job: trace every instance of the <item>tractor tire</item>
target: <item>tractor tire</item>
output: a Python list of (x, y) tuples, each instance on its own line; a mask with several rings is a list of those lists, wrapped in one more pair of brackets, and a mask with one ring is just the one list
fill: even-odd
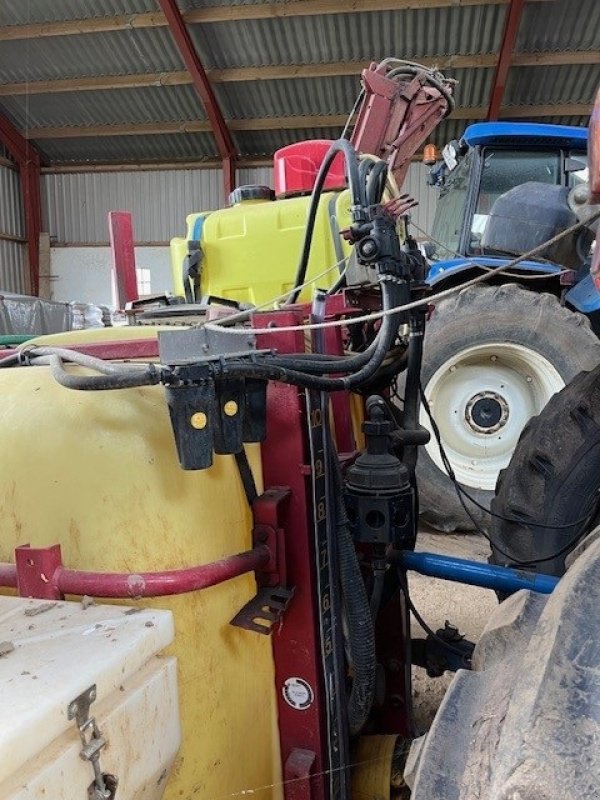
[(553, 295), (531, 291), (515, 284), (470, 287), (436, 305), (425, 332), (422, 384), (434, 418), (440, 430), (442, 441), (457, 479), (486, 511), (465, 500), (471, 519), (460, 503), (455, 487), (446, 473), (427, 413), (421, 409), (421, 423), (431, 431), (431, 440), (419, 453), (417, 472), (422, 519), (440, 531), (490, 529), (491, 519), (488, 512), (500, 470), (507, 466), (523, 429), (530, 418), (540, 413), (548, 401), (582, 370), (593, 369), (600, 361), (600, 342), (591, 329), (587, 318), (562, 306)]
[[(522, 562), (544, 559), (539, 565), (527, 568), (559, 576), (565, 572), (565, 559), (573, 546), (593, 527), (597, 514), (600, 485), (600, 365), (590, 372), (582, 372), (567, 386), (550, 400), (543, 412), (529, 422), (522, 434), (509, 466), (500, 473), (495, 497), (491, 505), (494, 515), (491, 532), (493, 563), (504, 565), (510, 562)], [(539, 523), (548, 527), (532, 528), (509, 521), (514, 519)], [(582, 518), (587, 520), (570, 528), (564, 527)], [(564, 550), (558, 557), (547, 560), (548, 556)]]
[(501, 604), (491, 616), (472, 656), (473, 670), (458, 670), (427, 735), (413, 743), (404, 776), (412, 789), (411, 800), (596, 800), (600, 783), (600, 759), (597, 752), (600, 735), (600, 628), (596, 619), (600, 595), (600, 540), (596, 540), (575, 560), (550, 596), (522, 590)]

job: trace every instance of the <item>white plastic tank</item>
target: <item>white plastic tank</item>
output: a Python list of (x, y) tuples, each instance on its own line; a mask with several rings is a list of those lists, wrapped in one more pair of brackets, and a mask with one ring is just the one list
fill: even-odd
[[(1, 596), (0, 605), (0, 800), (80, 800), (93, 796), (98, 774), (105, 777), (105, 789), (118, 781), (117, 800), (161, 800), (180, 742), (176, 668), (176, 660), (159, 654), (173, 640), (174, 630), (171, 612), (73, 602), (52, 602)], [(86, 744), (88, 759), (82, 756)]]

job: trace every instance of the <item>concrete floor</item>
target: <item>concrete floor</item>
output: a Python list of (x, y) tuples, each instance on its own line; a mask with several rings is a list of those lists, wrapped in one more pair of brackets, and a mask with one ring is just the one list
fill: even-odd
[[(435, 630), (443, 628), (446, 619), (470, 640), (476, 642), (497, 603), (496, 594), (487, 590), (432, 578), (410, 572), (409, 577), (410, 593), (415, 606), (428, 625)], [(419, 532), (416, 549), (482, 561), (486, 561), (489, 554), (489, 544), (480, 535), (464, 534), (442, 534), (422, 526)], [(413, 692), (417, 724), (423, 732), (428, 729), (454, 673), (445, 672), (440, 678), (429, 678), (424, 669), (413, 667)], [(412, 620), (412, 633), (414, 637), (426, 637), (419, 625)]]

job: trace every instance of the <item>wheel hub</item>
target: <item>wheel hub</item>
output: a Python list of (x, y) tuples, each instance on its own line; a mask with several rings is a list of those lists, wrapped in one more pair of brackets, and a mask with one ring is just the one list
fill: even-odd
[[(521, 432), (530, 417), (539, 413), (551, 396), (565, 385), (561, 376), (550, 361), (532, 348), (512, 342), (494, 342), (474, 345), (463, 349), (444, 362), (429, 379), (425, 387), (425, 394), (438, 427), (447, 457), (457, 479), (466, 486), (493, 492), (499, 471), (506, 467)], [(446, 470), (426, 412), (422, 409), (420, 422), (432, 432), (432, 438), (425, 450), (439, 469)]]
[(509, 407), (505, 398), (497, 392), (489, 391), (482, 391), (471, 397), (465, 408), (465, 418), (468, 425), (476, 432), (490, 435), (501, 429), (507, 422), (509, 415)]

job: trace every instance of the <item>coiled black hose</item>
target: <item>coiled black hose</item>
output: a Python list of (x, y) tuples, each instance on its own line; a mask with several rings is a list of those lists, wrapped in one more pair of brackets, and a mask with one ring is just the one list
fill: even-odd
[(338, 541), (340, 576), (343, 604), (348, 626), (349, 649), (354, 675), (348, 703), (348, 722), (350, 735), (355, 736), (361, 731), (367, 721), (375, 698), (377, 665), (376, 656), (374, 625), (368, 598), (348, 523), (343, 497), (343, 482), (338, 457), (332, 447), (332, 467), (336, 500), (336, 530)]

